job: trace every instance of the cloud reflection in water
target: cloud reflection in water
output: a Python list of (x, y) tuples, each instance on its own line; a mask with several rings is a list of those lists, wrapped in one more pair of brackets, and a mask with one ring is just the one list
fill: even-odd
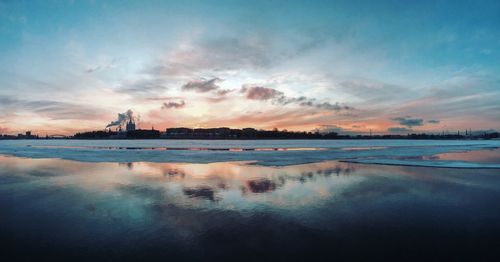
[[(256, 165), (250, 162), (229, 162), (205, 164), (149, 163), (85, 163), (53, 159), (30, 159), (0, 156), (0, 208), (2, 212), (0, 222), (1, 241), (13, 245), (6, 249), (21, 254), (37, 254), (43, 257), (52, 252), (65, 254), (75, 247), (85, 247), (90, 258), (103, 255), (107, 258), (123, 258), (131, 255), (146, 258), (168, 257), (185, 259), (216, 258), (230, 254), (249, 257), (294, 258), (316, 257), (331, 253), (331, 245), (343, 248), (336, 250), (336, 255), (352, 255), (358, 249), (376, 252), (390, 245), (412, 253), (412, 247), (427, 248), (431, 254), (450, 254), (450, 250), (473, 250), (455, 247), (463, 245), (461, 238), (469, 245), (471, 240), (494, 238), (500, 230), (495, 221), (500, 217), (496, 201), (500, 195), (500, 180), (494, 170), (468, 170), (353, 164), (331, 161), (301, 165), (276, 167)], [(453, 232), (476, 233), (457, 237)], [(417, 236), (408, 242), (408, 235)], [(112, 255), (101, 250), (112, 250)]]

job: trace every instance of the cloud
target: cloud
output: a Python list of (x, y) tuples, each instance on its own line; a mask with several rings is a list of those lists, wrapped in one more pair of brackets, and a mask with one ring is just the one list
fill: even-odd
[(334, 104), (327, 102), (320, 103), (314, 102), (317, 100), (313, 98), (310, 98), (309, 101), (300, 103), (301, 106), (310, 106), (331, 111), (351, 110), (353, 108), (349, 106), (339, 104), (338, 102)]
[(9, 132), (9, 128), (0, 127), (0, 134), (1, 134)]
[(234, 89), (221, 89), (223, 90), (218, 90), (216, 93), (217, 96), (222, 97), (223, 97), (230, 93), (234, 91)]
[(404, 127), (391, 127), (387, 129), (389, 131), (387, 132), (398, 133), (404, 133), (413, 131), (414, 130)]
[(171, 100), (182, 99), (182, 97), (174, 96), (161, 96), (157, 97), (149, 97), (145, 98), (145, 100), (150, 101), (158, 101)]
[(279, 105), (296, 104), (306, 107), (311, 107), (331, 111), (351, 110), (352, 108), (348, 106), (337, 103), (323, 102), (319, 102), (314, 98), (308, 98), (304, 96), (293, 98), (295, 97), (288, 97), (282, 92), (275, 89), (259, 86), (243, 85), (239, 93), (244, 93), (246, 98), (252, 100), (264, 100), (262, 101), (270, 100), (274, 103)]
[(249, 108), (249, 110), (238, 114), (219, 114), (209, 119), (202, 119), (198, 120), (197, 124), (203, 126), (221, 126), (244, 127), (252, 126), (252, 127), (265, 129), (280, 128), (280, 129), (285, 128), (289, 130), (303, 131), (304, 130), (311, 130), (321, 125), (327, 125), (332, 123), (332, 121), (346, 123), (344, 122), (351, 121), (351, 116), (347, 116), (343, 114), (334, 114), (330, 111), (322, 110), (317, 110), (316, 108), (295, 106), (293, 107), (277, 107), (270, 110), (264, 110), (261, 108)]
[(85, 70), (85, 73), (90, 74), (95, 73), (93, 72), (101, 71), (109, 69), (115, 68), (120, 61), (125, 60), (122, 58), (114, 58), (114, 59), (106, 61), (100, 64), (88, 66)]
[(227, 95), (232, 92), (236, 90), (233, 89), (220, 89), (213, 93), (214, 96), (208, 97), (207, 100), (211, 102), (216, 103), (226, 100), (228, 97)]
[(206, 39), (199, 43), (199, 46), (204, 55), (202, 58), (207, 61), (218, 66), (220, 70), (228, 70), (242, 68), (267, 68), (276, 61), (275, 55), (268, 52), (272, 47), (272, 44), (267, 37), (263, 36), (258, 37), (249, 38), (241, 37), (231, 37)]
[(90, 67), (85, 70), (86, 73), (90, 73), (89, 74), (99, 70), (100, 68), (100, 66), (93, 66), (95, 67)]
[(427, 116), (430, 119), (439, 119), (442, 121), (446, 120), (448, 128), (458, 128), (470, 126), (480, 126), (484, 128), (495, 128), (499, 127), (500, 106), (498, 102), (500, 79), (497, 75), (482, 71), (470, 71), (466, 70), (443, 80), (426, 87), (421, 92), (422, 94), (415, 96), (413, 100), (404, 102), (398, 107), (392, 109), (392, 112), (402, 115), (413, 114), (417, 111), (419, 115)]
[(203, 78), (199, 80), (196, 80), (190, 81), (182, 86), (182, 90), (187, 91), (191, 91), (191, 90), (195, 91), (199, 93), (203, 93), (211, 91), (219, 88), (218, 84), (217, 83), (222, 81), (222, 79), (215, 77), (214, 78), (208, 79)]
[(208, 186), (200, 186), (196, 187), (187, 187), (183, 189), (183, 193), (190, 198), (195, 198), (204, 199), (212, 201), (216, 201), (217, 199), (216, 195), (216, 191), (212, 188)]
[(422, 126), (424, 121), (423, 119), (419, 118), (412, 118), (408, 116), (404, 117), (400, 117), (390, 119), (397, 122), (401, 125), (404, 126), (405, 126), (410, 128), (416, 126)]
[(167, 54), (143, 71), (147, 74), (164, 76), (177, 79), (188, 79), (196, 76), (216, 73), (225, 76), (237, 72), (262, 72), (276, 67), (286, 62), (303, 56), (314, 50), (322, 50), (326, 39), (329, 35), (322, 33), (311, 33), (310, 29), (302, 34), (281, 39), (261, 30), (254, 31), (236, 35), (232, 33), (227, 34), (210, 30), (203, 30), (185, 34), (174, 46), (168, 50)]
[(275, 191), (279, 186), (283, 186), (280, 184), (278, 184), (274, 181), (267, 178), (258, 178), (256, 179), (248, 180), (247, 182), (248, 190), (249, 188), (252, 193), (263, 193)]
[(127, 82), (123, 83), (122, 84), (118, 89), (117, 91), (121, 93), (133, 93), (134, 95), (141, 94), (145, 94), (158, 93), (158, 92), (166, 90), (167, 88), (165, 85), (165, 81), (162, 79), (158, 78), (154, 78), (152, 79), (142, 79), (131, 82)]
[(258, 86), (251, 86), (249, 87), (243, 86), (240, 92), (245, 93), (247, 99), (256, 100), (266, 100), (278, 98), (282, 97), (285, 95), (283, 93), (274, 89)]
[(87, 106), (70, 103), (61, 102), (53, 101), (35, 101), (26, 103), (26, 109), (30, 109), (37, 114), (46, 116), (54, 120), (71, 119), (79, 119), (92, 120), (102, 115), (102, 113), (99, 109)]
[(178, 109), (183, 108), (185, 105), (186, 104), (184, 100), (180, 100), (182, 101), (176, 102), (172, 101), (163, 103), (162, 107), (160, 108), (165, 109), (172, 109), (170, 108)]
[(428, 120), (427, 122), (431, 124), (439, 124), (440, 122), (440, 120)]
[(401, 100), (405, 100), (412, 96), (413, 92), (410, 88), (386, 83), (379, 81), (369, 79), (358, 78), (340, 82), (337, 87), (342, 91), (346, 93), (354, 96), (361, 99), (366, 103), (377, 103), (392, 104), (400, 102)]
[(220, 87), (217, 83), (224, 81), (217, 77), (213, 78), (209, 79), (202, 78), (198, 80), (189, 81), (189, 82), (183, 85), (181, 89), (184, 91), (194, 91), (198, 93), (204, 93), (209, 94), (204, 98), (207, 100), (215, 103), (220, 102), (226, 99), (228, 94), (234, 91), (234, 89), (220, 89)]
[(268, 37), (262, 36), (248, 38), (242, 37), (227, 37), (219, 36), (217, 37), (194, 37), (187, 39), (175, 49), (170, 52), (166, 58), (150, 68), (144, 71), (149, 74), (173, 77), (189, 77), (194, 75), (206, 73), (207, 71), (214, 72), (225, 72), (233, 70), (249, 69), (247, 70), (268, 68), (279, 60), (275, 53), (269, 52), (272, 47)]
[(25, 100), (10, 96), (0, 96), (0, 110), (7, 112), (13, 112), (17, 113), (22, 112), (27, 112), (32, 113), (55, 120), (66, 120), (70, 119), (87, 120), (93, 120), (101, 117), (103, 113), (101, 109), (85, 105), (67, 102), (63, 102), (47, 100)]
[(0, 96), (0, 106), (7, 106), (16, 105), (14, 104), (21, 102), (17, 99), (9, 96)]

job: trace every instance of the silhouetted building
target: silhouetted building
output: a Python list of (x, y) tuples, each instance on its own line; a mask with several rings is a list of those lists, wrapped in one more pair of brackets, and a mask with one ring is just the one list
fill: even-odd
[[(79, 133), (75, 134), (72, 138), (81, 139), (156, 139), (160, 138), (165, 139), (499, 139), (499, 132), (485, 132), (481, 134), (471, 136), (472, 132), (468, 130), (468, 136), (460, 135), (458, 133), (448, 134), (444, 132), (436, 134), (430, 134), (422, 133), (418, 134), (396, 135), (391, 134), (383, 135), (378, 135), (374, 134), (368, 135), (341, 135), (335, 132), (324, 133), (316, 132), (302, 132), (282, 130), (257, 130), (253, 128), (235, 129), (231, 129), (226, 127), (216, 128), (198, 128), (194, 129), (180, 127), (182, 128), (167, 128), (164, 133), (154, 129), (148, 130), (137, 129), (124, 132), (115, 132), (110, 130)], [(18, 138), (26, 138), (28, 134), (24, 135), (20, 134)], [(2, 135), (1, 139), (13, 139)], [(130, 129), (136, 126), (131, 124)]]
[(136, 126), (134, 121), (131, 118), (128, 123), (126, 125), (126, 130), (127, 132), (136, 130)]
[(148, 130), (138, 129), (140, 130), (135, 130), (127, 131), (126, 136), (127, 139), (155, 139), (160, 138), (160, 131), (156, 130)]
[(30, 131), (26, 131), (25, 134), (18, 134), (17, 137), (19, 139), (36, 139), (39, 137), (31, 134), (33, 133)]

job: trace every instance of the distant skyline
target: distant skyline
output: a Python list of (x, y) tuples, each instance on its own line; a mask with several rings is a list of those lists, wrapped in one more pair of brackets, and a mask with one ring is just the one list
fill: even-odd
[(272, 128), (307, 131), (319, 129), (349, 134), (366, 133), (385, 133), (434, 132), (464, 130), (500, 130), (500, 1), (177, 1), (75, 1), (0, 1), (0, 134), (14, 134), (30, 130), (38, 134), (72, 134), (79, 131), (102, 130), (119, 115), (131, 109), (143, 128), (191, 127)]

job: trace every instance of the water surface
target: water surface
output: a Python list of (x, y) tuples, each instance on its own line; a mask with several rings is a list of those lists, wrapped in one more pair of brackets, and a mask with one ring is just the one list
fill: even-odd
[(476, 150), (472, 151), (470, 150), (462, 152), (454, 152), (438, 154), (432, 157), (442, 160), (463, 161), (479, 163), (494, 164), (500, 163), (500, 148), (489, 148), (491, 149), (480, 150)]
[(196, 260), (219, 259), (262, 260), (307, 260), (321, 258), (325, 260), (367, 258), (420, 259), (486, 259), (497, 255), (497, 247), (500, 242), (500, 181), (499, 170), (486, 170), (391, 166), (344, 163), (333, 161), (287, 166), (261, 166), (248, 161), (205, 163), (88, 163), (56, 159), (35, 159), (0, 156), (0, 239), (4, 256), (33, 260), (45, 258), (80, 260)]
[[(0, 154), (39, 159), (54, 158), (87, 162), (155, 162), (162, 163), (169, 162), (206, 163), (244, 161), (256, 161), (259, 165), (278, 166), (285, 166), (334, 160), (376, 164), (414, 165), (422, 166), (437, 167), (480, 168), (500, 168), (500, 161), (494, 161), (482, 162), (463, 159), (454, 160), (441, 154), (494, 149), (500, 148), (500, 140), (348, 140), (10, 140), (0, 142)], [(483, 155), (475, 159), (486, 159)], [(499, 157), (487, 157), (493, 160)]]

